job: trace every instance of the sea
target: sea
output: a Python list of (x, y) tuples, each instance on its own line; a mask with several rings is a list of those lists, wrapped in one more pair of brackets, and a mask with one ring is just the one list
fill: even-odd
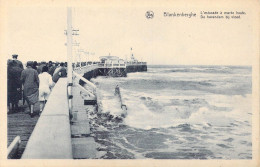
[[(104, 159), (215, 159), (252, 159), (252, 66), (197, 66), (175, 65), (169, 66), (156, 65), (148, 66), (147, 72), (128, 73), (126, 77), (110, 77), (100, 76), (91, 80), (97, 85), (100, 103), (98, 113), (89, 113), (91, 119), (90, 124), (95, 140), (99, 145), (98, 150), (104, 153), (99, 158)], [(119, 85), (122, 98), (127, 107), (126, 113), (126, 117), (121, 116), (123, 111), (120, 104), (119, 98), (115, 93), (115, 87)]]

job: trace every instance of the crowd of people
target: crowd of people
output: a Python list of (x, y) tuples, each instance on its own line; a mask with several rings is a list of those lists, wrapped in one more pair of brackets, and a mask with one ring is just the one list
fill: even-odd
[(39, 115), (42, 111), (47, 101), (52, 89), (57, 81), (62, 77), (67, 77), (67, 64), (62, 62), (60, 64), (59, 62), (53, 63), (51, 60), (47, 63), (45, 62), (27, 61), (25, 70), (22, 62), (17, 59), (18, 55), (14, 54), (11, 59), (9, 59), (7, 63), (8, 85), (8, 109), (10, 113), (20, 111), (19, 100), (23, 100), (23, 106), (27, 102), (30, 111), (30, 115), (32, 118), (35, 114), (34, 111), (35, 105), (38, 101), (40, 104), (40, 108)]

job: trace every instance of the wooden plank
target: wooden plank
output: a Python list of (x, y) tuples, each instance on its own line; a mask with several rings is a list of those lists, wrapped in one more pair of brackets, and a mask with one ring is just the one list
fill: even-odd
[(21, 142), (20, 136), (16, 136), (15, 138), (9, 146), (8, 149), (8, 154), (7, 152), (8, 158), (12, 158), (17, 154), (19, 147), (19, 146)]

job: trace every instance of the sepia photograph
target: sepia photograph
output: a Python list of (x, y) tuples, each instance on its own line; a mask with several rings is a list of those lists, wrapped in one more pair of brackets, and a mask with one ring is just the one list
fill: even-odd
[(259, 166), (259, 60), (260, 34), (259, 1), (251, 0), (247, 3), (240, 1), (221, 2), (212, 4), (206, 2), (198, 4), (193, 2), (165, 1), (161, 3), (153, 1), (128, 1), (97, 2), (87, 1), (74, 2), (68, 1), (24, 1), (0, 1), (1, 35), (1, 127), (1, 159), (0, 166), (21, 166), (25, 165), (54, 166), (68, 166), (89, 164), (93, 166), (188, 166), (192, 163), (196, 166)]

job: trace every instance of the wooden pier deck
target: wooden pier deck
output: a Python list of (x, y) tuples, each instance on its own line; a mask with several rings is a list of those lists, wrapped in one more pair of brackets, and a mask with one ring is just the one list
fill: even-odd
[[(8, 113), (7, 121), (8, 125), (7, 127), (8, 135), (8, 147), (17, 135), (21, 137), (21, 142), (17, 155), (14, 157), (12, 158), (16, 159), (20, 159), (23, 153), (31, 134), (38, 120), (39, 116), (38, 114), (31, 118), (29, 114), (29, 109), (27, 105), (22, 105), (22, 101), (20, 101), (19, 105), (21, 109), (20, 110), (20, 111), (13, 113)], [(39, 111), (39, 103), (37, 103), (35, 107), (35, 111)]]

